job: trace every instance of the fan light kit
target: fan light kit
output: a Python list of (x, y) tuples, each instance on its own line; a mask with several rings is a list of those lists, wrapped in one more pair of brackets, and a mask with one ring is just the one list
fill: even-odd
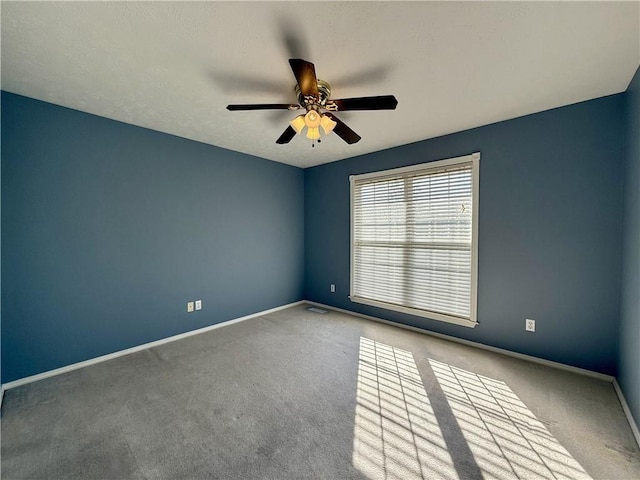
[(298, 104), (252, 104), (228, 105), (227, 109), (231, 111), (252, 110), (281, 109), (296, 110), (305, 109), (306, 113), (298, 116), (291, 121), (289, 126), (275, 142), (279, 144), (288, 144), (296, 134), (301, 134), (306, 127), (306, 137), (314, 142), (320, 142), (320, 129), (327, 135), (333, 131), (349, 145), (357, 142), (362, 138), (330, 112), (341, 111), (364, 110), (395, 110), (398, 102), (393, 95), (352, 98), (336, 100), (330, 100), (331, 88), (329, 83), (322, 80), (317, 79), (314, 65), (310, 62), (300, 59), (289, 59), (290, 64), (297, 82), (295, 89), (298, 100)]
[(320, 132), (318, 126), (321, 126), (325, 133), (328, 134), (334, 129), (337, 123), (329, 118), (327, 115), (321, 114), (314, 110), (310, 110), (306, 115), (300, 115), (289, 123), (293, 127), (297, 134), (301, 134), (305, 126), (308, 128), (306, 137), (312, 140), (316, 140), (320, 138)]

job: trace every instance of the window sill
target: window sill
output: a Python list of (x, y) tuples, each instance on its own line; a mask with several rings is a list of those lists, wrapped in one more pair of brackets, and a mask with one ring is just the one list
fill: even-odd
[(423, 310), (392, 304), (355, 296), (349, 296), (350, 300), (353, 302), (385, 309), (429, 319), (471, 328), (475, 328), (478, 323), (477, 321), (445, 314)]

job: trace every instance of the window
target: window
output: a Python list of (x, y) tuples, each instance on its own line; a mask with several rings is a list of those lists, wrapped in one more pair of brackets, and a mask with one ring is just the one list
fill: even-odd
[(385, 171), (351, 176), (351, 268), (350, 299), (356, 302), (471, 327), (476, 326), (478, 183), (480, 153), (467, 156)]

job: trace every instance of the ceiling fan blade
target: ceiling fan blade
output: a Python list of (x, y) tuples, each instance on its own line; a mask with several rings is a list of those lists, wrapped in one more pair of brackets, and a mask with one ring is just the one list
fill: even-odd
[(296, 104), (243, 104), (237, 105), (228, 105), (227, 109), (231, 111), (261, 110), (276, 109), (283, 109), (296, 110), (300, 108), (300, 106)]
[(305, 96), (310, 95), (317, 97), (318, 95), (317, 77), (316, 76), (314, 64), (301, 59), (288, 59), (298, 84), (300, 88), (300, 92)]
[(334, 121), (338, 124), (334, 127), (333, 132), (335, 133), (347, 143), (350, 144), (356, 143), (362, 138), (351, 129), (343, 122), (334, 115), (330, 113), (326, 112), (325, 114)]
[(289, 143), (296, 134), (296, 131), (290, 126), (288, 126), (286, 130), (283, 133), (276, 141), (277, 144), (285, 144)]
[(394, 95), (386, 95), (384, 96), (376, 96), (352, 98), (333, 100), (330, 101), (337, 105), (338, 111), (357, 110), (395, 110), (398, 102)]

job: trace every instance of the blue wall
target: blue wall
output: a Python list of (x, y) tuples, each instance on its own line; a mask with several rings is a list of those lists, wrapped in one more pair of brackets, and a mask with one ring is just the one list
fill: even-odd
[[(303, 170), (2, 92), (2, 383), (155, 340), (303, 299)], [(203, 311), (186, 314), (187, 300), (203, 299)]]
[(637, 425), (640, 420), (640, 69), (638, 69), (627, 91), (627, 162), (625, 174), (624, 221), (622, 281), (619, 376), (618, 380)]
[[(523, 353), (613, 375), (620, 368), (620, 383), (638, 419), (639, 377), (639, 216), (638, 73), (628, 92), (363, 156), (302, 170), (2, 92), (2, 383), (304, 298)], [(349, 301), (349, 175), (463, 155), (481, 151), (480, 200), (479, 327), (469, 329), (356, 304)], [(187, 315), (185, 301), (203, 299), (205, 310)], [(537, 333), (524, 332), (524, 318), (537, 319)], [(335, 294), (329, 292), (331, 282), (338, 286)], [(625, 244), (623, 269), (620, 248)], [(624, 203), (621, 185), (626, 181)]]
[[(618, 339), (622, 220), (622, 192), (625, 93), (599, 99), (316, 167), (305, 170), (305, 295), (307, 299), (510, 350), (609, 374), (616, 374)], [(481, 151), (480, 171), (478, 327), (471, 329), (352, 303), (349, 299), (349, 175), (386, 169), (464, 155)], [(537, 319), (537, 331), (532, 334), (524, 331), (525, 318)], [(330, 284), (336, 284), (336, 293), (330, 293)]]

